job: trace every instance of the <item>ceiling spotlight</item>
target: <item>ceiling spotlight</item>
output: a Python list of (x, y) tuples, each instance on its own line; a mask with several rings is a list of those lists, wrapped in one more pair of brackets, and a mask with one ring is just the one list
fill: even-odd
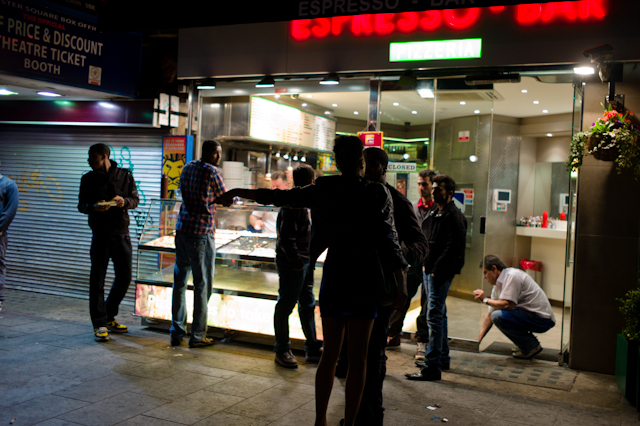
[(283, 156), (283, 157), (285, 160), (289, 159), (289, 154), (287, 151)]
[(3, 96), (14, 95), (18, 94), (17, 92), (13, 92), (9, 90), (2, 88), (0, 88), (0, 95)]
[(113, 104), (108, 102), (98, 102), (98, 105), (104, 108), (111, 109), (113, 109), (117, 107)]
[(216, 84), (215, 80), (211, 79), (207, 79), (207, 80), (200, 82), (196, 83), (196, 88), (199, 90), (205, 90), (214, 89), (216, 88)]
[(403, 154), (403, 159), (407, 160), (408, 158), (409, 160), (410, 156), (408, 153), (404, 153), (406, 154)]
[(62, 96), (62, 95), (52, 92), (44, 91), (40, 91), (36, 93), (41, 96), (52, 97), (58, 97)]
[(331, 112), (327, 110), (326, 112), (325, 110), (325, 115), (331, 115)]
[(295, 153), (292, 159), (294, 161), (298, 161), (298, 157), (297, 153)]
[(411, 113), (415, 115), (419, 113), (418, 112), (414, 110), (415, 111), (411, 111)]
[(547, 111), (546, 109), (542, 111), (544, 114), (548, 113), (548, 109)]
[(281, 155), (280, 151), (277, 151), (275, 155), (276, 158), (280, 158), (281, 156)]
[(393, 105), (394, 106), (399, 106), (399, 103), (398, 102), (394, 102)]
[(475, 115), (476, 114), (479, 114), (480, 112), (480, 110), (474, 110)]
[(332, 106), (333, 107), (338, 107), (338, 104), (333, 103)]
[(591, 75), (595, 73), (595, 69), (593, 67), (589, 66), (584, 66), (580, 67), (575, 67), (574, 69), (574, 73), (578, 75)]
[(523, 89), (522, 88), (521, 93), (526, 94), (524, 93), (528, 93), (528, 90), (527, 89)]
[(472, 155), (469, 157), (469, 161), (472, 162), (477, 162), (478, 158), (476, 155)]
[(460, 104), (461, 105), (466, 105), (466, 102), (465, 101), (461, 101)]
[(358, 111), (354, 111), (354, 115), (358, 115), (360, 113)]
[(306, 103), (302, 103), (302, 107), (306, 107), (309, 105)]
[(551, 137), (554, 135), (551, 133), (547, 133), (547, 135), (546, 133), (547, 137)]
[(265, 76), (260, 82), (255, 85), (256, 88), (265, 88), (274, 87), (275, 83), (274, 79), (270, 76)]
[(534, 99), (533, 104), (537, 104), (535, 105), (539, 104), (539, 101), (535, 100)]
[(419, 88), (418, 93), (422, 98), (435, 98), (435, 95), (432, 89), (420, 89)]
[(339, 78), (337, 74), (335, 73), (329, 73), (324, 79), (320, 81), (320, 84), (325, 85), (338, 85), (339, 83)]
[(275, 97), (275, 99), (279, 99), (280, 97), (281, 96), (277, 94), (273, 97)]
[(301, 162), (306, 162), (306, 157), (304, 153), (300, 159)]
[(306, 96), (307, 98), (311, 98), (314, 96), (310, 94), (307, 94)]

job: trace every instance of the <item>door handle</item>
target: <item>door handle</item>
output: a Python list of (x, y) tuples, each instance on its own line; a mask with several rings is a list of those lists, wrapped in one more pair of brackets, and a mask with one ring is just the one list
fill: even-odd
[(480, 217), (480, 234), (485, 234), (486, 222), (486, 217), (482, 216), (484, 217)]

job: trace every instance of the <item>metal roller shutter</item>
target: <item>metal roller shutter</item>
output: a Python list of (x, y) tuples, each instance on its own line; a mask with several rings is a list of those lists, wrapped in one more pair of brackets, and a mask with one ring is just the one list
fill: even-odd
[[(89, 251), (92, 236), (87, 216), (77, 211), (79, 184), (82, 175), (91, 170), (87, 162), (89, 146), (100, 142), (108, 144), (112, 149), (111, 157), (119, 166), (132, 171), (140, 193), (140, 205), (134, 210), (129, 211), (131, 219), (130, 230), (133, 248), (133, 278), (136, 274), (137, 243), (151, 200), (160, 196), (162, 157), (162, 134), (160, 130), (152, 129), (53, 127), (8, 127), (0, 127), (0, 159), (2, 163), (1, 173), (11, 178), (17, 183), (20, 193), (19, 210), (8, 232), (7, 269), (6, 287), (45, 293), (88, 298), (90, 262)], [(136, 286), (132, 285), (123, 303), (133, 303)], [(110, 264), (106, 282), (107, 292), (113, 279), (113, 268)]]

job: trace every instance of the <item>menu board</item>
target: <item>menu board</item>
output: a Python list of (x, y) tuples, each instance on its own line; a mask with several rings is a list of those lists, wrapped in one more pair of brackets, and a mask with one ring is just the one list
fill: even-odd
[(305, 112), (298, 109), (259, 97), (251, 97), (251, 115), (249, 136), (254, 138), (303, 146), (320, 150), (332, 150), (334, 138), (335, 140), (336, 121)]

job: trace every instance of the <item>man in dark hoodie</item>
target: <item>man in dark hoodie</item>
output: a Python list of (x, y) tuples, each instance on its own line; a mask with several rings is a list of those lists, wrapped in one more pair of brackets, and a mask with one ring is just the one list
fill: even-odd
[[(127, 332), (127, 327), (118, 323), (115, 319), (121, 302), (125, 295), (130, 284), (132, 272), (132, 248), (129, 232), (129, 216), (126, 210), (137, 208), (139, 201), (138, 193), (132, 173), (127, 169), (121, 169), (114, 161), (109, 159), (110, 149), (106, 144), (95, 144), (90, 147), (88, 162), (93, 170), (82, 176), (80, 187), (78, 210), (89, 216), (89, 225), (93, 233), (90, 254), (91, 259), (90, 286), (90, 314), (94, 329), (95, 340), (101, 342), (109, 340), (108, 330), (119, 333)], [(109, 259), (113, 261), (115, 277), (106, 303), (104, 299), (104, 285)]]
[(464, 263), (465, 255), (467, 222), (465, 217), (455, 205), (453, 199), (456, 184), (452, 178), (446, 175), (437, 175), (432, 180), (432, 198), (439, 208), (428, 211), (431, 218), (428, 235), (429, 247), (429, 252), (424, 266), (427, 279), (428, 296), (427, 319), (430, 341), (425, 355), (426, 361), (420, 372), (406, 375), (409, 380), (417, 380), (426, 381), (441, 380), (441, 370), (449, 370), (450, 359), (449, 354), (446, 298), (454, 276), (460, 273)]

